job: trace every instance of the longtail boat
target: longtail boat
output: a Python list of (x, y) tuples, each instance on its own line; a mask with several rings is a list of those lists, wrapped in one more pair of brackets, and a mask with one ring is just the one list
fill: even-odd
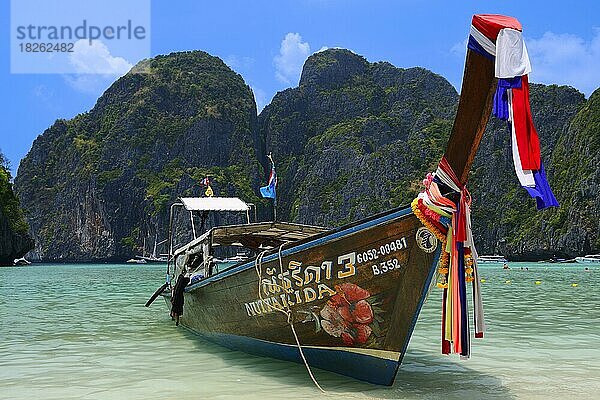
[[(527, 88), (528, 59), (521, 37), (521, 26), (515, 18), (495, 15), (475, 15), (473, 19), (458, 110), (446, 151), (436, 172), (424, 180), (425, 189), (409, 206), (401, 207), (331, 230), (312, 226), (280, 222), (250, 222), (249, 205), (236, 198), (182, 198), (171, 209), (171, 221), (177, 208), (190, 212), (194, 239), (180, 248), (173, 249), (173, 226), (171, 230), (167, 281), (150, 300), (162, 295), (171, 309), (173, 319), (205, 338), (226, 347), (260, 355), (298, 362), (377, 384), (391, 385), (404, 356), (420, 310), (433, 279), (442, 290), (442, 352), (470, 356), (470, 331), (481, 338), (485, 329), (476, 261), (477, 257), (470, 229), (470, 197), (464, 186), (494, 103), (494, 114), (508, 121), (512, 132), (515, 167), (523, 186), (537, 199), (539, 209), (556, 203), (543, 176), (536, 134), (531, 121)], [(247, 223), (216, 227), (196, 235), (194, 215), (206, 216), (209, 211), (239, 212), (247, 215)], [(473, 328), (469, 328), (468, 301), (473, 303)], [(473, 290), (472, 300), (467, 300), (467, 287)], [(232, 249), (245, 251), (231, 258)]]

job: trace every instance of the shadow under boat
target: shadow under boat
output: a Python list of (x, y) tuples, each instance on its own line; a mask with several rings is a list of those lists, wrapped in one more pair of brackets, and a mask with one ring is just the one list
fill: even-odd
[[(501, 378), (468, 367), (445, 356), (412, 350), (409, 346), (402, 364), (396, 375), (394, 384), (387, 388), (320, 369), (312, 369), (314, 376), (328, 394), (343, 396), (350, 392), (376, 398), (444, 398), (448, 399), (465, 398), (512, 399), (517, 398), (503, 382)], [(196, 351), (206, 354), (217, 356), (235, 373), (234, 369), (244, 369), (250, 374), (272, 379), (283, 385), (314, 389), (313, 383), (307, 377), (307, 371), (303, 365), (249, 354), (241, 351), (226, 349), (210, 341), (204, 339), (191, 330), (186, 330), (185, 335), (188, 336)], [(254, 386), (260, 383), (254, 381)], [(225, 373), (222, 369), (218, 373)]]

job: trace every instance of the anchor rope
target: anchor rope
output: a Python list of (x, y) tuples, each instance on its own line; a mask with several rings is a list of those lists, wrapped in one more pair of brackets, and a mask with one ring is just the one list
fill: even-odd
[[(292, 312), (291, 308), (289, 307), (289, 303), (285, 302), (286, 310), (273, 304), (270, 307), (286, 315), (286, 319), (290, 327), (296, 342), (297, 347), (309, 375), (313, 383), (321, 392), (325, 394), (327, 393), (320, 385), (314, 376), (307, 360), (304, 354), (304, 352), (298, 336), (294, 326)], [(257, 257), (255, 263), (255, 267), (258, 278), (258, 291), (260, 300), (263, 301), (262, 286), (262, 264), (263, 258), (267, 251), (263, 250)], [(281, 278), (282, 284), (283, 282), (282, 249), (286, 243), (282, 243), (279, 247), (278, 251), (279, 263)], [(289, 294), (288, 289), (283, 285), (271, 282), (269, 285), (274, 286), (284, 291), (284, 293)]]

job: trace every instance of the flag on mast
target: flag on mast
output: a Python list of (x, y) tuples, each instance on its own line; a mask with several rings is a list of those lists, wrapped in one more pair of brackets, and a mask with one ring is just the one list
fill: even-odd
[(200, 184), (206, 187), (205, 196), (208, 197), (213, 197), (214, 195), (214, 193), (210, 185), (210, 181), (208, 176), (202, 180)]
[(262, 197), (276, 199), (276, 193), (277, 177), (273, 160), (270, 154), (268, 156), (271, 162), (271, 170), (267, 186), (261, 187), (260, 190)]

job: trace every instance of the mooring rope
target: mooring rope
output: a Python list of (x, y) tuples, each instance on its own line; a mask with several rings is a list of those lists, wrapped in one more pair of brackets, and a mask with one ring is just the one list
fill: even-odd
[[(294, 326), (292, 312), (289, 303), (285, 302), (286, 310), (273, 304), (270, 307), (285, 314), (287, 322), (290, 326), (300, 354), (309, 375), (314, 384), (321, 392), (325, 394), (327, 393), (320, 385), (314, 376), (306, 358), (298, 336)], [(260, 301), (263, 301), (262, 286), (262, 261), (266, 251), (266, 250), (258, 254), (255, 264), (255, 267), (258, 278), (258, 288)], [(279, 246), (278, 253), (280, 270), (282, 285), (275, 283), (269, 283), (270, 286), (274, 286), (279, 288), (287, 294), (289, 293), (283, 282), (282, 248), (284, 247), (285, 243), (283, 243)]]

